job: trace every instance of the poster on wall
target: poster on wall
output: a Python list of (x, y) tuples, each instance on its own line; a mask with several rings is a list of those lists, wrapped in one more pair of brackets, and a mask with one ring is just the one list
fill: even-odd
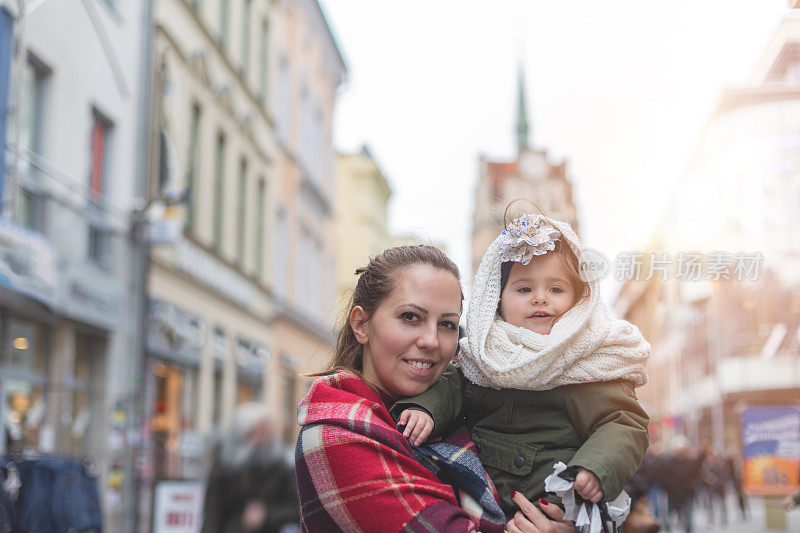
[(156, 484), (154, 498), (153, 533), (199, 533), (202, 525), (202, 507), (204, 492), (204, 487), (201, 481), (160, 481)]
[(756, 495), (780, 495), (797, 491), (800, 466), (800, 408), (792, 406), (759, 406), (745, 408), (742, 412), (741, 420), (742, 436), (742, 450), (744, 473), (744, 488), (747, 493)]

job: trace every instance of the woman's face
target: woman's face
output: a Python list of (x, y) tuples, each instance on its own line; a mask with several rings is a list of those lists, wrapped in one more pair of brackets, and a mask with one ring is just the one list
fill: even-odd
[(425, 265), (416, 265), (400, 273), (394, 290), (375, 311), (372, 317), (367, 317), (362, 308), (356, 306), (351, 313), (350, 322), (357, 339), (363, 346), (363, 375), (369, 382), (379, 387), (393, 398), (417, 395), (427, 390), (439, 379), (455, 352), (458, 340), (458, 327), (461, 305), (461, 292), (459, 282), (450, 272)]

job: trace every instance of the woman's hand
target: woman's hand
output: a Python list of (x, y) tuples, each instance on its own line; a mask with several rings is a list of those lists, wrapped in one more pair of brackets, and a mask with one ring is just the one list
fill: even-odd
[(550, 519), (540, 511), (526, 498), (521, 493), (515, 492), (512, 497), (513, 501), (520, 507), (521, 511), (518, 511), (512, 519), (506, 524), (506, 533), (558, 533), (575, 532), (574, 523), (563, 520), (564, 512), (557, 505), (548, 503), (540, 499), (540, 504), (542, 508), (552, 519)]
[(406, 409), (401, 414), (398, 421), (399, 425), (406, 425), (402, 435), (408, 438), (411, 444), (418, 446), (425, 442), (432, 432), (434, 425), (433, 419), (426, 412), (416, 409)]

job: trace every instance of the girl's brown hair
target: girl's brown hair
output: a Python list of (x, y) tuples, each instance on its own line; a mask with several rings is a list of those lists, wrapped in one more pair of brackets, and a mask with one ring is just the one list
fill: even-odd
[(361, 376), (363, 369), (363, 347), (357, 340), (350, 324), (349, 318), (355, 306), (359, 306), (364, 310), (367, 316), (371, 318), (376, 310), (391, 294), (395, 288), (400, 274), (409, 268), (419, 265), (426, 265), (449, 272), (460, 282), (460, 276), (456, 264), (440, 250), (434, 247), (425, 245), (413, 245), (391, 248), (376, 256), (372, 257), (366, 267), (358, 268), (355, 272), (359, 277), (339, 332), (335, 351), (325, 369), (310, 376), (323, 376), (342, 371), (349, 371)]
[[(558, 255), (569, 279), (568, 280), (575, 294), (575, 304), (589, 295), (589, 284), (581, 277), (579, 259), (568, 243), (562, 238), (555, 241), (555, 249), (551, 252)], [(506, 207), (503, 219), (505, 229), (525, 211), (512, 211), (512, 207), (519, 202), (526, 202), (534, 206), (545, 219), (552, 223), (552, 221), (541, 206), (535, 202), (525, 199), (512, 200)], [(507, 279), (508, 271), (510, 271), (511, 263), (504, 263), (502, 267), (506, 274), (500, 274), (503, 280)], [(501, 292), (503, 290), (505, 283), (501, 284)]]

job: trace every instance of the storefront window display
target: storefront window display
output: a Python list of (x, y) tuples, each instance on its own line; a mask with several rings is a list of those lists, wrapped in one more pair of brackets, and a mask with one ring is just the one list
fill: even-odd
[(183, 477), (182, 436), (187, 432), (194, 431), (197, 408), (197, 370), (163, 362), (156, 362), (153, 366), (153, 371), (156, 381), (154, 406), (150, 425), (155, 445), (155, 474), (158, 479), (177, 479)]
[(55, 445), (52, 425), (45, 425), (46, 405), (45, 386), (47, 381), (45, 371), (45, 341), (43, 327), (35, 322), (10, 317), (4, 312), (0, 311), (0, 335), (2, 350), (0, 354), (0, 396), (2, 400), (3, 439), (1, 444), (4, 452), (14, 454), (28, 454), (43, 451), (53, 451)]
[(4, 380), (3, 387), (4, 431), (6, 450), (10, 454), (29, 453), (39, 450), (41, 436), (46, 442), (41, 443), (46, 448), (52, 448), (52, 438), (48, 438), (47, 431), (42, 435), (42, 428), (45, 411), (44, 394), (43, 387), (35, 385), (29, 381), (10, 379)]
[(156, 479), (178, 479), (197, 476), (200, 472), (194, 466), (203, 450), (199, 447), (196, 429), (199, 406), (199, 369), (200, 356), (205, 340), (205, 322), (199, 317), (167, 302), (150, 300), (147, 344), (150, 355), (150, 377), (154, 382), (150, 419), (150, 427), (153, 446), (153, 472)]

